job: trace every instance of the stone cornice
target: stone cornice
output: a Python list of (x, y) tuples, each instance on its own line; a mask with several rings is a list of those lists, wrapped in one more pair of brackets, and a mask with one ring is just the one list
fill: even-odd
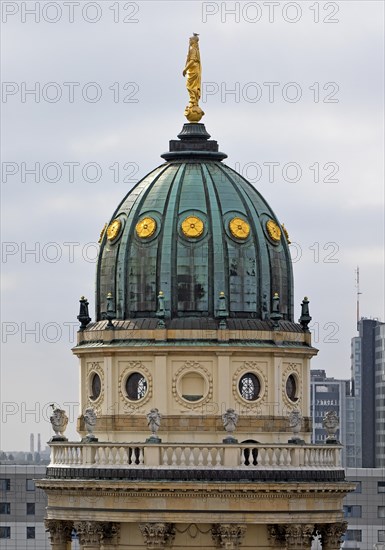
[[(182, 498), (259, 499), (277, 498), (282, 499), (313, 498), (320, 495), (324, 498), (334, 498), (336, 494), (346, 494), (355, 489), (355, 484), (346, 482), (336, 483), (324, 483), (320, 486), (313, 483), (287, 483), (283, 484), (277, 483), (236, 483), (226, 482), (229, 488), (213, 483), (193, 483), (185, 482), (182, 490), (179, 483), (165, 482), (129, 482), (113, 481), (108, 483), (91, 480), (81, 480), (81, 486), (78, 481), (66, 480), (41, 479), (36, 482), (36, 486), (45, 490), (51, 495), (63, 496), (64, 491), (67, 496), (78, 497), (93, 497), (150, 498), (159, 497)], [(167, 489), (165, 483), (169, 484)]]

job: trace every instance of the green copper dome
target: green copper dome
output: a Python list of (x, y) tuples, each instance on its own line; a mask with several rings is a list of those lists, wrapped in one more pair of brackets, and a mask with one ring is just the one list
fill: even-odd
[(218, 151), (217, 143), (210, 139), (203, 124), (185, 124), (179, 138), (170, 142), (170, 152), (161, 155), (167, 160), (143, 178), (125, 197), (114, 213), (102, 239), (97, 270), (96, 310), (97, 320), (102, 320), (107, 309), (107, 294), (111, 293), (116, 319), (127, 319), (156, 317), (161, 293), (166, 319), (193, 317), (217, 318), (224, 309), (229, 318), (269, 319), (275, 293), (279, 294), (280, 312), (284, 320), (293, 321), (293, 282), (291, 261), (286, 237), (276, 216), (265, 200), (248, 181), (221, 161), (227, 156)]

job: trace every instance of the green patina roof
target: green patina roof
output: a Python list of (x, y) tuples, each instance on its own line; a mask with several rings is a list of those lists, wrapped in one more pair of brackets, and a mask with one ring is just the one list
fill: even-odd
[[(111, 217), (111, 221), (118, 217), (123, 226), (116, 240), (109, 242), (106, 235), (102, 239), (97, 271), (97, 320), (101, 320), (106, 309), (106, 295), (112, 293), (117, 319), (129, 319), (137, 317), (156, 317), (158, 292), (163, 291), (165, 299), (166, 318), (195, 317), (216, 317), (220, 292), (225, 292), (226, 306), (230, 318), (246, 318), (265, 319), (271, 310), (273, 293), (278, 292), (280, 299), (280, 312), (286, 320), (293, 321), (293, 286), (292, 269), (288, 245), (283, 233), (279, 244), (274, 243), (266, 229), (266, 222), (271, 219), (280, 224), (271, 208), (255, 188), (240, 175), (221, 161), (226, 155), (219, 152), (215, 141), (209, 141), (202, 124), (188, 124), (180, 134), (181, 140), (170, 141), (170, 152), (163, 155), (167, 162), (156, 168), (140, 181), (126, 196)], [(204, 223), (204, 233), (198, 238), (187, 238), (181, 230), (181, 222), (189, 215), (199, 217)], [(229, 230), (229, 221), (235, 217), (239, 217), (250, 224), (250, 234), (246, 240), (235, 239)], [(145, 216), (155, 219), (158, 227), (150, 238), (139, 238), (135, 230), (136, 224)]]

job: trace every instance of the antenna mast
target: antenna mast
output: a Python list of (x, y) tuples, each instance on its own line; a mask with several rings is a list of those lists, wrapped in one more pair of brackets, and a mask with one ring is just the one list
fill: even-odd
[(355, 271), (356, 277), (356, 312), (357, 320), (356, 318), (357, 324), (357, 331), (359, 328), (358, 324), (360, 319), (359, 304), (359, 296), (363, 293), (361, 292), (360, 291), (359, 272), (359, 267), (358, 265)]

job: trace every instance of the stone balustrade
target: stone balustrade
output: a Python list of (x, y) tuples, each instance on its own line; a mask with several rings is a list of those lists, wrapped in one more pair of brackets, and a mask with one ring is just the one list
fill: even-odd
[(182, 469), (190, 468), (205, 469), (218, 469), (229, 468), (267, 470), (308, 469), (331, 470), (340, 468), (340, 457), (341, 447), (337, 445), (251, 444), (191, 444), (169, 443), (152, 444), (146, 443), (104, 443), (98, 442), (88, 443), (54, 442), (50, 444), (51, 450), (51, 460), (49, 468), (79, 467), (131, 469), (155, 468)]

